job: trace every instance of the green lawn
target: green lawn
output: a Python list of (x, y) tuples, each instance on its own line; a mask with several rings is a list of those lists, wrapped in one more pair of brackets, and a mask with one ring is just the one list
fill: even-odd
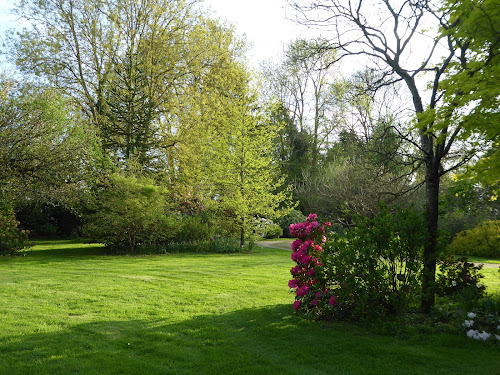
[(22, 257), (0, 257), (0, 374), (288, 374), (498, 374), (500, 366), (500, 346), (476, 342), (461, 336), (439, 333), (406, 337), (373, 334), (353, 325), (310, 322), (297, 318), (291, 306), (294, 297), (288, 291), (289, 268), (293, 265), (288, 251), (266, 248), (252, 254), (224, 255), (180, 254), (157, 256), (106, 256), (100, 246), (79, 244), (68, 241), (44, 241)]

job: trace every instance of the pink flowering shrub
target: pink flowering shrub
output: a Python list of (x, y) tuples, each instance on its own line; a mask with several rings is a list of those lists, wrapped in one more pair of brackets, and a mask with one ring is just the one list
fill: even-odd
[(402, 315), (416, 304), (420, 286), (422, 263), (419, 257), (427, 239), (425, 222), (421, 214), (410, 207), (405, 209), (381, 205), (379, 213), (372, 218), (353, 216), (354, 226), (338, 233), (332, 232), (325, 236), (325, 229), (330, 223), (318, 224), (316, 214), (311, 214), (305, 222), (291, 225), (290, 232), (298, 238), (292, 244), (292, 260), (297, 263), (291, 270), (293, 277), (288, 283), (295, 293), (294, 309), (313, 318), (330, 319), (334, 318), (359, 320), (370, 319), (390, 315)]
[(288, 285), (294, 292), (296, 296), (293, 306), (295, 310), (300, 311), (316, 318), (327, 315), (326, 312), (335, 308), (336, 304), (336, 298), (332, 290), (327, 288), (327, 281), (324, 276), (323, 265), (320, 261), (321, 255), (323, 250), (322, 246), (326, 242), (325, 229), (332, 224), (326, 222), (322, 224), (318, 223), (316, 214), (310, 214), (304, 222), (290, 225), (289, 229), (292, 236), (298, 238), (291, 244), (292, 250), (291, 258), (296, 264), (290, 271), (293, 277), (289, 282)]

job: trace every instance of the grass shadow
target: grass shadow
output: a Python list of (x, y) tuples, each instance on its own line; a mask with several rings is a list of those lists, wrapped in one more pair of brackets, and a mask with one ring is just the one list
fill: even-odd
[(53, 240), (34, 240), (35, 246), (24, 250), (18, 253), (20, 256), (24, 256), (36, 258), (56, 258), (61, 257), (61, 259), (68, 257), (73, 257), (71, 258), (105, 255), (107, 254), (106, 250), (103, 244), (88, 243), (81, 239), (57, 239)]
[(289, 304), (259, 308), (250, 308), (219, 315), (203, 315), (179, 322), (135, 320), (127, 321), (103, 321), (78, 323), (79, 316), (70, 317), (76, 321), (53, 332), (42, 332), (7, 338), (0, 345), (0, 374), (165, 374), (420, 374), (496, 374), (500, 364), (499, 356), (491, 355), (498, 348), (479, 346), (458, 336), (453, 340), (434, 337), (430, 340), (402, 341), (393, 338), (369, 335), (350, 325), (336, 324), (327, 326), (298, 319), (292, 312)]

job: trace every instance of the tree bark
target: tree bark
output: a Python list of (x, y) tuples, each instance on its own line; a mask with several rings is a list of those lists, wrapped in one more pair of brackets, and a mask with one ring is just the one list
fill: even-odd
[(440, 183), (439, 162), (435, 156), (427, 162), (426, 169), (426, 181), (425, 185), (426, 193), (426, 217), (428, 234), (428, 238), (423, 255), (422, 295), (421, 300), (421, 308), (424, 313), (429, 313), (435, 303), (436, 288), (435, 287), (435, 278), (437, 257), (438, 215), (439, 187)]

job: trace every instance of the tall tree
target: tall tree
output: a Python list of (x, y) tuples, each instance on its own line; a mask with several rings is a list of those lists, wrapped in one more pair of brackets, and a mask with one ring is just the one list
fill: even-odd
[(217, 95), (211, 99), (212, 105), (204, 113), (207, 125), (205, 142), (202, 149), (205, 156), (203, 167), (204, 183), (209, 186), (213, 196), (217, 201), (219, 212), (223, 212), (227, 219), (233, 222), (239, 233), (241, 247), (255, 225), (254, 219), (260, 217), (274, 219), (287, 212), (291, 206), (289, 189), (284, 186), (284, 178), (280, 175), (279, 166), (275, 159), (274, 144), (280, 125), (266, 118), (262, 108), (258, 107), (257, 97), (250, 85), (250, 76), (241, 65), (233, 64), (231, 71), (225, 70), (224, 85), (217, 85), (216, 90), (224, 90), (224, 95)]
[(0, 199), (18, 203), (27, 199), (31, 202), (40, 202), (63, 205), (73, 207), (85, 197), (100, 171), (100, 162), (104, 160), (100, 151), (98, 139), (91, 126), (88, 126), (66, 100), (52, 89), (13, 81), (2, 78), (0, 82)]
[(166, 167), (175, 174), (175, 147), (179, 141), (181, 123), (179, 119), (186, 116), (181, 113), (192, 110), (188, 96), (193, 94), (192, 86), (196, 87), (211, 64), (216, 64), (221, 56), (231, 52), (220, 50), (228, 44), (222, 43), (220, 35), (232, 31), (205, 17), (201, 11), (197, 0), (177, 0), (168, 2), (156, 0), (22, 0), (18, 9), (19, 15), (33, 25), (19, 34), (14, 40), (12, 51), (22, 74), (40, 76), (80, 105), (85, 114), (100, 131), (104, 147), (119, 162), (132, 158), (139, 160), (145, 169), (160, 171)]
[(308, 168), (315, 169), (319, 166), (321, 153), (326, 147), (331, 139), (332, 133), (337, 126), (335, 112), (337, 108), (334, 95), (332, 95), (332, 87), (335, 83), (333, 77), (335, 54), (334, 50), (325, 50), (321, 48), (325, 42), (323, 39), (313, 40), (297, 39), (287, 46), (283, 62), (279, 66), (266, 65), (263, 70), (268, 82), (267, 90), (273, 93), (276, 99), (282, 102), (285, 108), (289, 111), (288, 115), (298, 129), (299, 134), (303, 134), (302, 139), (308, 138), (310, 146), (310, 162)]
[[(419, 136), (418, 143), (410, 136), (405, 138), (420, 151), (415, 157), (425, 169), (426, 214), (429, 237), (424, 250), (423, 261), (424, 266), (421, 307), (425, 311), (430, 311), (435, 302), (435, 276), (437, 255), (438, 209), (440, 178), (445, 174), (467, 163), (478, 152), (477, 145), (469, 143), (470, 148), (457, 149), (457, 137), (465, 131), (461, 122), (454, 124), (452, 120), (460, 107), (451, 105), (444, 113), (438, 111), (442, 102), (443, 88), (442, 83), (453, 62), (463, 56), (458, 45), (453, 39), (451, 33), (422, 36), (420, 31), (432, 17), (448, 24), (451, 29), (456, 26), (449, 16), (447, 7), (435, 7), (428, 1), (405, 2), (401, 3), (389, 0), (383, 0), (378, 2), (362, 0), (332, 0), (330, 1), (290, 1), (297, 11), (302, 15), (301, 22), (318, 26), (333, 27), (336, 31), (335, 39), (323, 47), (335, 49), (343, 56), (365, 55), (374, 61), (381, 74), (379, 87), (396, 82), (402, 82), (411, 94), (416, 121), (415, 128)], [(429, 89), (421, 89), (420, 80), (426, 80), (430, 76)], [(423, 37), (430, 48), (426, 49), (415, 44)], [(444, 59), (437, 55), (440, 51), (439, 47), (445, 47)], [(426, 55), (415, 56), (415, 51), (427, 51)], [(495, 51), (485, 50), (484, 55), (492, 55)], [(470, 139), (464, 135), (464, 140)]]

